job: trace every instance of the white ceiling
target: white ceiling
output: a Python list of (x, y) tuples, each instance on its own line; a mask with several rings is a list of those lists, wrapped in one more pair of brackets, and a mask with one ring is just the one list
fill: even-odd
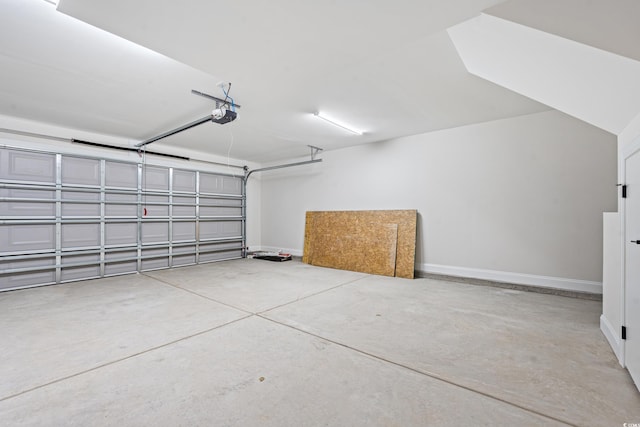
[[(483, 10), (502, 2), (494, 0), (323, 1), (281, 0), (274, 1), (162, 0), (61, 0), (58, 9), (43, 0), (3, 0), (0, 5), (0, 114), (19, 117), (128, 138), (133, 143), (207, 115), (213, 107), (213, 102), (191, 94), (191, 88), (221, 96), (216, 84), (220, 80), (233, 82), (231, 94), (242, 107), (237, 120), (227, 125), (205, 124), (153, 144), (154, 151), (176, 146), (250, 161), (267, 162), (308, 154), (307, 144), (332, 149), (542, 111), (549, 108), (467, 73), (445, 29), (477, 15)], [(367, 132), (362, 136), (353, 135), (320, 121), (310, 113), (323, 110)]]

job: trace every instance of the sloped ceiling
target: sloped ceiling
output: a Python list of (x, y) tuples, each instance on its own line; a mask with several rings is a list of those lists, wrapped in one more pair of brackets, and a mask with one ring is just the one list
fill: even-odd
[[(468, 70), (476, 75), (550, 106), (614, 134), (620, 134), (640, 112), (640, 51), (637, 44), (639, 33), (637, 22), (640, 18), (640, 3), (623, 0), (606, 0), (592, 1), (566, 0), (562, 2), (551, 0), (513, 0), (453, 27), (448, 30)], [(589, 25), (598, 31), (586, 31)]]
[(640, 26), (637, 22), (640, 18), (640, 2), (636, 0), (510, 0), (487, 9), (487, 14), (514, 22), (609, 52), (640, 61)]
[[(213, 102), (190, 94), (191, 88), (220, 96), (217, 81), (231, 81), (234, 100), (242, 106), (237, 120), (224, 126), (206, 124), (153, 144), (153, 150), (176, 146), (245, 160), (268, 162), (308, 154), (307, 144), (332, 149), (542, 111), (548, 107), (467, 73), (445, 29), (477, 15), (483, 10), (501, 2), (495, 0), (383, 1), (318, 2), (290, 0), (265, 1), (171, 0), (62, 0), (57, 8), (43, 0), (4, 0), (0, 5), (0, 63), (4, 77), (0, 83), (0, 114), (129, 138), (132, 144), (211, 113)], [(311, 113), (323, 110), (365, 131), (363, 136), (352, 135), (316, 119)]]

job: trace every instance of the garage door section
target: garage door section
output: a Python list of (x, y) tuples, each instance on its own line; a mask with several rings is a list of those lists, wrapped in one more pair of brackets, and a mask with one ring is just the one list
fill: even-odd
[(242, 177), (191, 170), (10, 148), (0, 148), (0, 290), (7, 290), (223, 260), (244, 257), (245, 201)]

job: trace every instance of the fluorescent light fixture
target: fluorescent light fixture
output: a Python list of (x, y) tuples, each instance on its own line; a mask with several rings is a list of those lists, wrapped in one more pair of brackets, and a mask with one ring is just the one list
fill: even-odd
[(57, 6), (59, 2), (59, 0), (43, 0), (46, 2), (55, 5), (53, 6)]
[(359, 130), (354, 129), (350, 126), (342, 123), (332, 118), (327, 117), (325, 113), (319, 112), (317, 112), (313, 115), (333, 125), (349, 132), (353, 133), (357, 135), (363, 135), (363, 132)]

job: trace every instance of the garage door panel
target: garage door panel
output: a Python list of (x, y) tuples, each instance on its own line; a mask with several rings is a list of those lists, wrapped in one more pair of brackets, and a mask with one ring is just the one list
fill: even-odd
[[(243, 222), (241, 218), (244, 204), (242, 178), (202, 172), (120, 161), (41, 152), (36, 150), (0, 148), (0, 184), (5, 184), (0, 192), (0, 290), (64, 282), (241, 257), (243, 253)], [(11, 274), (2, 274), (10, 268), (20, 269)], [(217, 242), (228, 238), (239, 239), (232, 242)]]
[(206, 262), (234, 258), (242, 256), (242, 242), (239, 241), (235, 242), (230, 242), (208, 243), (202, 244), (200, 247), (200, 261)]
[(237, 177), (230, 177), (224, 176), (222, 179), (223, 194), (242, 195), (242, 179)]
[(61, 247), (64, 249), (71, 248), (94, 247), (100, 247), (100, 225), (96, 223), (97, 224), (62, 224), (61, 237)]
[(16, 252), (42, 250), (51, 250), (55, 249), (55, 225), (51, 224), (38, 224), (34, 225), (4, 225), (0, 226), (0, 252)]
[(196, 250), (196, 246), (194, 245), (189, 245), (185, 246), (178, 246), (173, 248), (173, 253), (174, 255), (187, 254), (195, 254)]
[(110, 246), (137, 244), (137, 223), (133, 222), (131, 223), (109, 223), (105, 224), (105, 245)]
[(108, 162), (105, 163), (105, 184), (107, 187), (124, 188), (129, 188), (133, 189), (137, 188), (138, 177), (138, 166), (135, 164), (131, 164), (116, 162)]
[(91, 201), (100, 202), (100, 194), (96, 192), (75, 191), (71, 190), (63, 190), (62, 193), (62, 201), (66, 203), (72, 203), (75, 201)]
[(0, 290), (14, 289), (39, 285), (44, 285), (56, 283), (55, 269), (47, 271), (40, 271), (29, 273), (20, 273), (8, 275), (0, 275)]
[(241, 241), (230, 241), (228, 242), (213, 242), (205, 243), (201, 244), (200, 248), (202, 252), (215, 251), (223, 251), (241, 248)]
[(209, 193), (231, 195), (242, 195), (242, 180), (239, 178), (205, 173), (201, 173), (200, 182), (200, 193)]
[(142, 223), (142, 244), (155, 243), (164, 243), (169, 241), (169, 227), (168, 223), (162, 222), (155, 223), (155, 222)]
[(55, 257), (51, 256), (37, 259), (6, 262), (7, 261), (0, 262), (0, 271), (7, 271), (12, 270), (34, 268), (38, 269), (50, 266), (51, 268), (47, 270), (42, 270), (31, 272), (0, 274), (0, 290), (31, 286), (41, 284), (46, 284), (55, 283)]
[(241, 221), (210, 221), (206, 222), (204, 221), (200, 223), (200, 239), (223, 238), (241, 236)]
[[(71, 191), (62, 191), (62, 200), (63, 200), (61, 212), (63, 217), (100, 217), (100, 193), (94, 193)], [(84, 201), (88, 202), (93, 201), (97, 203), (75, 203), (75, 201)]]
[(100, 186), (100, 161), (96, 159), (91, 159), (63, 156), (62, 161), (62, 169), (61, 173), (63, 186), (65, 184), (74, 184), (86, 186)]
[(169, 217), (169, 196), (143, 196), (142, 202), (142, 206), (146, 209), (146, 217)]
[(105, 256), (105, 276), (113, 275), (131, 273), (135, 273), (137, 270), (137, 261), (135, 260), (137, 256), (137, 251), (124, 251), (126, 252), (108, 253)]
[(53, 154), (46, 154), (15, 150), (6, 150), (0, 150), (0, 179), (6, 180), (48, 183), (55, 183), (56, 173), (56, 156)]
[(62, 257), (62, 264), (64, 265), (83, 264), (90, 263), (94, 264), (89, 266), (63, 267), (61, 270), (61, 282), (91, 278), (95, 278), (100, 276), (100, 265), (99, 267), (100, 257), (97, 253), (92, 255), (66, 256)]
[(196, 241), (196, 229), (195, 222), (176, 222), (173, 225), (172, 233), (173, 231), (172, 240), (173, 242), (188, 241)]
[(51, 199), (51, 202), (44, 202), (42, 201), (36, 202), (8, 200), (0, 203), (0, 216), (27, 217), (55, 217), (55, 191), (43, 190), (15, 189), (0, 189), (0, 197), (10, 199)]
[(44, 203), (40, 202), (36, 203), (32, 202), (6, 202), (0, 204), (0, 215), (5, 216), (11, 216), (16, 218), (27, 217), (32, 217), (55, 218), (55, 203)]
[(142, 187), (143, 191), (148, 190), (160, 190), (169, 191), (169, 170), (165, 168), (146, 166), (142, 166)]
[(241, 216), (242, 212), (241, 208), (217, 207), (212, 207), (206, 206), (208, 207), (200, 207), (200, 215), (203, 216)]
[(91, 217), (96, 218), (100, 216), (100, 204), (94, 204), (66, 203), (62, 205), (62, 217)]
[(196, 247), (194, 246), (183, 246), (181, 247), (177, 247), (173, 249), (173, 265), (175, 266), (191, 264), (196, 264), (196, 255), (195, 257)]
[(173, 259), (173, 265), (174, 267), (194, 264), (196, 263), (195, 255), (181, 255), (179, 256), (174, 256)]
[(212, 206), (214, 207), (219, 206), (223, 206), (242, 207), (242, 199), (238, 198), (224, 198), (202, 197), (200, 202), (200, 206)]
[(160, 248), (156, 249), (143, 249), (142, 254), (142, 270), (145, 271), (154, 269), (169, 268), (169, 260), (168, 256), (169, 252), (167, 248)]
[(209, 253), (205, 252), (200, 255), (200, 261), (203, 262), (216, 261), (230, 259), (234, 258), (238, 258), (242, 256), (242, 252), (240, 248), (235, 250), (231, 250), (211, 252)]
[[(173, 217), (194, 217), (196, 214), (195, 204), (196, 200), (195, 197), (186, 197), (174, 196), (173, 199), (174, 206), (173, 207)], [(184, 204), (190, 206), (181, 206), (178, 204)]]
[(174, 170), (173, 181), (173, 191), (188, 192), (196, 192), (196, 173), (191, 171)]
[(129, 194), (107, 193), (105, 196), (105, 215), (108, 217), (136, 217), (138, 213), (138, 209), (137, 202), (138, 198), (137, 194)]

